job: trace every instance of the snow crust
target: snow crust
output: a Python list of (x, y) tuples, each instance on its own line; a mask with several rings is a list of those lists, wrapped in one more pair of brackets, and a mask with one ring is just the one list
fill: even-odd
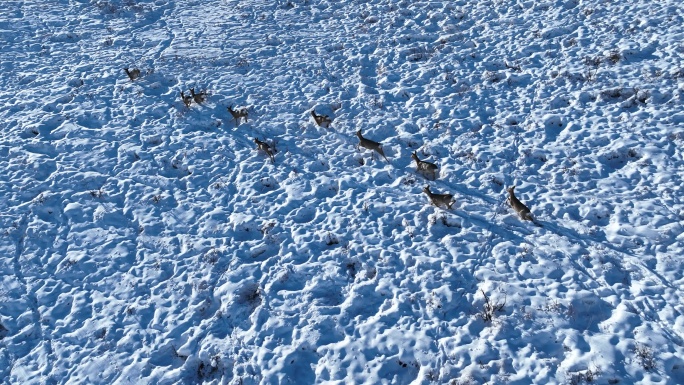
[[(0, 377), (4, 384), (445, 384), (684, 384), (683, 264), (684, 244), (684, 8), (680, 1), (556, 1), (226, 0), (55, 0), (47, 2), (7, 0), (0, 9)], [(510, 186), (533, 213), (536, 223), (521, 220), (505, 200)], [(381, 143), (389, 162), (367, 150), (357, 151), (356, 130)], [(432, 206), (421, 189), (428, 184), (434, 192), (454, 194), (452, 210)], [(440, 167), (436, 181), (416, 172), (412, 152)], [(193, 87), (207, 92), (206, 102), (185, 107), (179, 95)], [(254, 137), (276, 146), (275, 164), (255, 148)], [(238, 127), (226, 107), (247, 108), (249, 118)], [(330, 116), (330, 128), (316, 126), (310, 111)], [(123, 68), (140, 69), (140, 77), (131, 82)]]

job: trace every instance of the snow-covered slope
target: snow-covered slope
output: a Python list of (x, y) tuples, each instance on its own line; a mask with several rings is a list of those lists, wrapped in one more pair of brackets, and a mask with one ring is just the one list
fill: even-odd
[[(6, 1), (0, 9), (0, 226), (0, 378), (6, 384), (184, 384), (361, 383), (376, 384), (581, 384), (684, 384), (683, 254), (684, 250), (684, 8), (680, 1), (399, 1), (56, 0), (50, 1)], [(506, 202), (509, 186), (531, 210), (537, 224), (521, 220)], [(389, 161), (357, 148), (356, 130), (381, 143)], [(456, 202), (450, 210), (431, 206), (422, 189), (428, 184), (433, 192), (453, 194)], [(411, 153), (439, 165), (439, 177), (434, 181), (415, 171)], [(206, 101), (186, 108), (179, 94), (206, 89)], [(254, 137), (276, 146), (275, 164), (255, 148)], [(247, 108), (249, 118), (238, 126), (226, 107)], [(310, 111), (331, 117), (330, 128), (316, 126)], [(140, 77), (131, 82), (123, 68), (140, 69)]]

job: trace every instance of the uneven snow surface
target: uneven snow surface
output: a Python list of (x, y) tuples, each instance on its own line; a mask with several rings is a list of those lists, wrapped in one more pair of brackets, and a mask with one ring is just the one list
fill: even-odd
[[(552, 1), (234, 0), (6, 0), (0, 8), (0, 376), (3, 384), (485, 384), (684, 384), (684, 6), (679, 0)], [(533, 213), (536, 222), (522, 221), (506, 200), (510, 185)], [(432, 206), (422, 190), (428, 184), (433, 192), (454, 194), (452, 209)], [(358, 145), (357, 131), (382, 144), (389, 162)], [(436, 180), (417, 172), (412, 152), (440, 167)], [(206, 89), (206, 101), (185, 106), (179, 95)], [(254, 137), (276, 146), (275, 163), (255, 147)], [(237, 128), (227, 106), (249, 112)], [(310, 111), (332, 118), (329, 128), (316, 126)], [(140, 77), (131, 82), (123, 68), (140, 69)]]

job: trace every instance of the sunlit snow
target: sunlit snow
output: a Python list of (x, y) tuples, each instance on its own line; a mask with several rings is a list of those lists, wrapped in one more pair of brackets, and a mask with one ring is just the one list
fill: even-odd
[[(7, 0), (0, 9), (0, 381), (5, 384), (607, 384), (683, 384), (684, 377), (684, 6), (680, 0), (556, 1), (230, 0)], [(535, 221), (523, 221), (506, 199), (511, 186)], [(437, 175), (417, 171), (413, 155), (437, 165)], [(435, 207), (422, 190), (428, 185), (432, 193), (454, 195)], [(387, 155), (359, 146), (359, 129)]]

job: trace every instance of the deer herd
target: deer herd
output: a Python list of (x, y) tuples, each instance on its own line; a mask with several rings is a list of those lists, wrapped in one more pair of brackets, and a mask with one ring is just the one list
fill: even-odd
[[(522, 219), (537, 223), (533, 217), (529, 208), (518, 199), (514, 193), (515, 185), (506, 189), (509, 194), (507, 201)], [(427, 184), (422, 191), (426, 194), (431, 204), (437, 207), (443, 206), (450, 210), (455, 201), (452, 194), (438, 194), (431, 191)], [(410, 155), (416, 164), (416, 171), (424, 175), (427, 180), (429, 175), (434, 182), (438, 176), (438, 166), (433, 163), (419, 159), (415, 151)], [(367, 138), (362, 135), (360, 128), (356, 133), (359, 140), (357, 150), (363, 148), (372, 151), (372, 158), (377, 153), (390, 163), (383, 150), (382, 144)], [(195, 92), (195, 88), (189, 88), (190, 94), (180, 91), (181, 102), (189, 109), (193, 103), (202, 104), (206, 99), (207, 95), (206, 91)], [(255, 137), (254, 142), (257, 146), (257, 150), (264, 152), (270, 159), (275, 164), (276, 147)], [(233, 109), (232, 105), (226, 108), (235, 121), (235, 127), (239, 126), (241, 120), (246, 122), (248, 117), (248, 108)], [(332, 119), (327, 115), (317, 114), (314, 109), (309, 112), (317, 126), (325, 128), (331, 127)], [(123, 68), (132, 83), (141, 76), (140, 69)]]

